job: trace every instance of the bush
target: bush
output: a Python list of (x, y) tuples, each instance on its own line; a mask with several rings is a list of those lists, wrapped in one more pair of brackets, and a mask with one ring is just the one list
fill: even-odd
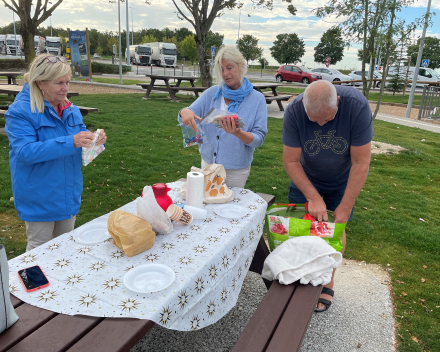
[(27, 70), (28, 66), (24, 59), (0, 59), (0, 66), (2, 70), (12, 70), (10, 71), (17, 70)]
[[(91, 65), (92, 67), (92, 73), (96, 74), (97, 73), (118, 74), (119, 74), (119, 65), (111, 64), (106, 64), (92, 61)], [(125, 73), (131, 71), (131, 67), (130, 67), (126, 65), (122, 65), (122, 73)]]

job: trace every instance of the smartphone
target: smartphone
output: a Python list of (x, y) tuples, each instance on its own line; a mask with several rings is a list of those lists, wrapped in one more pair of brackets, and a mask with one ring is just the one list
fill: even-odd
[(18, 271), (18, 275), (24, 286), (27, 292), (31, 292), (48, 286), (49, 282), (39, 265), (35, 266), (24, 269)]

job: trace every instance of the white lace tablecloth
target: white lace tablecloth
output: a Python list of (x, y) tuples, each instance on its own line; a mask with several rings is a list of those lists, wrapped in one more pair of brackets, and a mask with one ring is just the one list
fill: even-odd
[[(240, 205), (246, 208), (248, 215), (237, 219), (222, 218), (214, 213), (214, 209), (220, 205), (210, 204), (205, 206), (209, 216), (204, 220), (195, 220), (188, 226), (173, 223), (174, 229), (172, 233), (167, 235), (158, 235), (152, 248), (133, 257), (128, 257), (112, 243), (111, 239), (95, 245), (86, 245), (75, 242), (71, 233), (65, 234), (35, 249), (9, 261), (10, 276), (10, 292), (26, 303), (56, 312), (71, 315), (77, 314), (104, 317), (126, 317), (148, 319), (167, 328), (184, 331), (193, 330), (205, 327), (216, 322), (235, 306), (245, 276), (251, 263), (255, 249), (262, 234), (267, 204), (263, 199), (253, 192), (239, 188), (233, 188), (235, 198), (231, 203)], [(124, 276), (131, 268), (147, 263), (162, 263), (172, 268), (176, 276), (172, 284), (165, 289), (152, 293), (136, 293), (126, 288), (123, 283)], [(30, 293), (26, 292), (17, 275), (18, 270), (39, 264), (50, 281), (50, 286)], [(173, 189), (169, 193), (175, 203), (182, 203), (179, 191), (183, 183), (179, 181), (167, 185)], [(136, 215), (136, 200), (120, 208)], [(109, 213), (88, 223), (107, 220)]]

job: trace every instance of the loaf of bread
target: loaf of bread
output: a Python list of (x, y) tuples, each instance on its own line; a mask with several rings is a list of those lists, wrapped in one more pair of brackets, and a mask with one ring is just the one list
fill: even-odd
[(110, 214), (107, 224), (109, 232), (113, 239), (114, 244), (119, 248), (124, 251), (125, 254), (130, 257), (138, 254), (151, 248), (154, 244), (156, 234), (152, 229), (151, 225), (146, 221), (135, 215), (121, 210), (116, 210)]

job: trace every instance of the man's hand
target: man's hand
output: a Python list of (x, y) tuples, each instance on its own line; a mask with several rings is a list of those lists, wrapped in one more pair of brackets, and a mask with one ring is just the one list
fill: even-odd
[(335, 223), (344, 223), (348, 222), (349, 219), (351, 214), (351, 208), (344, 207), (341, 203), (335, 210), (333, 214)]
[(197, 134), (198, 132), (198, 128), (196, 124), (196, 119), (200, 121), (202, 120), (202, 118), (198, 116), (188, 108), (184, 108), (180, 113), (180, 115), (182, 119), (182, 123), (186, 125), (191, 127)]
[(313, 216), (319, 221), (328, 221), (328, 215), (325, 202), (320, 197), (315, 200), (309, 200), (308, 205), (308, 212)]

